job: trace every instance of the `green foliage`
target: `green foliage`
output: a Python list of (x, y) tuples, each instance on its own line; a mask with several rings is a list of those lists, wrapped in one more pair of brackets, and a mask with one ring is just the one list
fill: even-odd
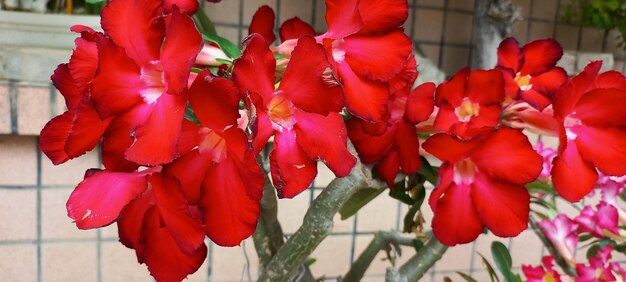
[(492, 255), (497, 267), (504, 277), (507, 282), (520, 282), (522, 281), (520, 276), (513, 273), (512, 270), (512, 259), (508, 249), (503, 243), (497, 241), (493, 241), (491, 247), (491, 251)]
[(232, 42), (227, 39), (222, 37), (215, 34), (202, 33), (202, 36), (205, 41), (211, 42), (217, 44), (224, 52), (228, 57), (232, 58), (236, 58), (240, 56), (241, 55), (241, 51), (238, 46), (238, 45)]
[(603, 29), (608, 32), (609, 30), (616, 29), (620, 32), (620, 41), (619, 46), (625, 48), (624, 40), (626, 35), (626, 0), (572, 0), (570, 3), (562, 5), (562, 18), (567, 23), (579, 25), (587, 27), (593, 27)]
[(383, 189), (369, 188), (359, 190), (350, 197), (346, 203), (342, 205), (339, 211), (342, 220), (348, 219), (353, 215), (357, 213), (361, 208), (374, 199), (384, 191)]
[(459, 271), (456, 273), (461, 276), (465, 281), (470, 282), (479, 282), (473, 278), (469, 275)]

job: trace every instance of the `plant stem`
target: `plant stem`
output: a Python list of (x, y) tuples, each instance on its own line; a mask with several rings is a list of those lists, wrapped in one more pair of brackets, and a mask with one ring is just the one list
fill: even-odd
[(377, 181), (373, 181), (369, 169), (358, 162), (349, 175), (343, 178), (337, 178), (332, 181), (312, 203), (303, 220), (303, 224), (289, 240), (282, 246), (271, 260), (262, 274), (259, 281), (270, 281), (274, 282), (287, 281), (293, 276), (300, 266), (304, 263), (306, 259), (332, 230), (333, 224), (333, 218), (340, 208), (349, 198), (353, 193), (362, 188), (369, 187), (385, 187), (382, 183)]
[(402, 236), (399, 232), (391, 231), (378, 231), (370, 243), (354, 262), (342, 281), (347, 282), (360, 281), (372, 262), (381, 250), (385, 249), (390, 245), (396, 245), (413, 246), (413, 241), (417, 239)]
[(391, 268), (387, 270), (386, 277), (386, 282), (405, 282), (418, 281), (442, 256), (448, 248), (448, 247), (442, 244), (433, 236), (431, 236), (427, 243), (411, 258), (397, 270)]

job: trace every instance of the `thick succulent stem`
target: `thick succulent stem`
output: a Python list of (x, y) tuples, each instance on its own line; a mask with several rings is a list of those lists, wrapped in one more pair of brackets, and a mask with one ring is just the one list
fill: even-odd
[(411, 258), (397, 270), (392, 268), (388, 269), (386, 275), (386, 282), (408, 282), (417, 281), (439, 260), (448, 248), (436, 239), (433, 235), (424, 246)]

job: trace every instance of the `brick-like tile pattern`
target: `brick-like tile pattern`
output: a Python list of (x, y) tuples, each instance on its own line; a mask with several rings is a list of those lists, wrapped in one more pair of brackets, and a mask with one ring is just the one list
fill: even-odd
[(23, 86), (18, 88), (17, 95), (17, 109), (18, 113), (17, 118), (17, 129), (19, 134), (24, 135), (38, 135), (45, 124), (51, 117), (50, 94), (50, 89), (47, 87), (31, 87)]
[(37, 138), (28, 136), (0, 136), (0, 164), (0, 186), (20, 186), (37, 185)]

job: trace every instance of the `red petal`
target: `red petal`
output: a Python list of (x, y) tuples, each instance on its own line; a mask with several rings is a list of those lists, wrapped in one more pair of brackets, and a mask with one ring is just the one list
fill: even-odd
[(597, 88), (611, 88), (626, 89), (626, 79), (622, 73), (615, 71), (607, 71), (597, 76), (595, 83)]
[(385, 156), (382, 161), (375, 165), (375, 169), (379, 177), (385, 181), (388, 186), (392, 189), (394, 186), (395, 179), (399, 171), (399, 158), (398, 153), (394, 150), (390, 150)]
[(183, 119), (182, 129), (181, 130), (181, 134), (178, 141), (178, 150), (180, 155), (186, 154), (193, 150), (202, 140), (202, 136), (200, 133), (202, 127), (197, 124), (186, 119)]
[(143, 123), (150, 115), (153, 109), (154, 104), (142, 104), (136, 107), (120, 116), (114, 118), (104, 135), (102, 147), (102, 155), (103, 163), (108, 170), (115, 171), (135, 171), (139, 165), (133, 162), (126, 160), (125, 155), (127, 149), (133, 144), (134, 140), (132, 132), (138, 125)]
[(445, 82), (441, 83), (437, 88), (435, 99), (436, 105), (441, 106), (443, 101), (447, 101), (449, 103), (454, 107), (459, 106), (465, 96), (466, 82), (467, 78), (471, 71), (468, 67), (462, 69)]
[(238, 111), (239, 107), (239, 94), (237, 89), (231, 80), (223, 78), (212, 77), (208, 70), (200, 73), (192, 85), (189, 91), (189, 102), (195, 114), (203, 125), (215, 131), (222, 131), (229, 127), (237, 124), (237, 120), (240, 116)]
[(626, 96), (626, 89), (613, 89), (596, 89), (589, 92), (581, 97), (576, 104), (574, 117), (579, 119), (585, 124), (595, 126), (626, 126)]
[(599, 61), (589, 63), (582, 72), (562, 85), (559, 90), (555, 95), (553, 102), (554, 116), (558, 119), (563, 119), (573, 111), (576, 104), (581, 97), (586, 93), (592, 90), (594, 86), (594, 80), (600, 69), (602, 62)]
[(537, 76), (531, 77), (530, 82), (532, 89), (537, 91), (541, 93), (545, 96), (550, 98), (554, 97), (555, 93), (557, 92), (561, 85), (567, 81), (567, 73), (563, 69), (559, 67), (555, 67)]
[(440, 105), (438, 111), (433, 124), (433, 127), (442, 131), (447, 132), (451, 132), (454, 125), (459, 123), (459, 117), (456, 115), (455, 110), (451, 105), (446, 102), (441, 104)]
[(148, 211), (143, 221), (142, 236), (145, 246), (143, 249), (143, 256), (151, 274), (157, 281), (181, 281), (191, 274), (198, 270), (205, 260), (207, 253), (207, 249), (204, 243), (190, 256), (181, 250), (167, 228), (161, 225), (158, 210), (153, 208)]
[(110, 1), (102, 11), (101, 22), (102, 27), (106, 34), (119, 46), (125, 49), (126, 54), (136, 62), (142, 65), (158, 59), (164, 35), (164, 28), (163, 21), (159, 18), (163, 12), (163, 1), (151, 0), (128, 0), (124, 1), (118, 0), (116, 1)]
[(346, 106), (351, 113), (365, 120), (375, 122), (381, 121), (387, 109), (387, 105), (389, 93), (384, 83), (369, 80), (361, 77), (354, 73), (350, 66), (344, 63), (337, 64), (340, 76), (343, 83), (345, 96)]
[(202, 46), (202, 38), (197, 30), (193, 21), (189, 16), (180, 13), (177, 8), (174, 8), (166, 30), (166, 36), (161, 57), (161, 62), (163, 66), (164, 77), (167, 87), (167, 92), (171, 94), (178, 94), (187, 88), (188, 81), (190, 70)]
[(150, 171), (131, 173), (101, 171), (83, 180), (75, 189), (70, 196), (66, 205), (68, 216), (74, 220), (78, 228), (83, 229), (88, 229), (100, 227), (108, 225), (115, 221), (124, 207), (133, 199), (143, 192), (147, 188), (146, 176)]
[[(476, 239), (483, 230), (483, 225), (473, 204), (470, 193), (472, 188), (467, 185), (463, 185), (451, 184), (450, 187), (443, 187), (446, 191), (442, 198), (438, 200), (434, 214), (432, 225), (433, 233), (441, 243), (450, 246), (471, 242)], [(443, 189), (439, 187), (436, 189)]]
[(75, 41), (76, 47), (72, 54), (69, 64), (70, 73), (74, 81), (79, 92), (83, 93), (88, 90), (87, 88), (89, 83), (93, 80), (98, 66), (98, 51), (95, 42), (86, 40), (82, 38), (77, 38)]
[(477, 142), (464, 142), (457, 138), (449, 134), (439, 133), (428, 138), (422, 145), (425, 151), (433, 155), (444, 162), (455, 162), (469, 157), (469, 153), (477, 144)]
[(481, 172), (492, 178), (501, 182), (507, 182), (522, 185), (532, 181), (536, 179), (542, 170), (542, 157), (535, 151), (525, 135), (518, 130), (505, 127), (502, 127), (480, 143), (471, 153), (471, 158), (476, 164)]
[(393, 78), (387, 82), (389, 86), (389, 93), (395, 93), (402, 90), (406, 88), (407, 92), (411, 88), (412, 88), (417, 77), (418, 77), (417, 64), (415, 56), (409, 55), (404, 69)]
[(135, 141), (126, 152), (126, 158), (131, 161), (145, 165), (156, 165), (171, 162), (177, 154), (177, 141), (180, 135), (183, 117), (186, 105), (186, 98), (183, 96), (178, 96), (167, 94), (163, 94), (156, 102), (156, 104), (150, 116), (144, 123), (137, 127), (134, 133)]
[(626, 175), (626, 128), (612, 127), (598, 128), (590, 126), (577, 126), (571, 129), (577, 136), (575, 140), (576, 145), (583, 159), (590, 160), (602, 172), (607, 175), (618, 176)]
[(563, 49), (557, 41), (553, 39), (542, 39), (533, 41), (523, 46), (521, 51), (524, 57), (524, 63), (520, 71), (522, 75), (530, 74), (532, 77), (546, 71), (551, 68), (554, 67), (557, 62), (563, 55)]
[(297, 122), (295, 128), (298, 143), (311, 159), (320, 159), (334, 172), (337, 177), (344, 177), (348, 175), (356, 163), (356, 159), (348, 150), (346, 146), (347, 142), (347, 135), (345, 126), (341, 115), (332, 112), (325, 116), (296, 110), (295, 115)]
[(246, 134), (241, 129), (234, 127), (224, 132), (222, 136), (226, 142), (228, 152), (228, 156), (236, 166), (241, 178), (246, 180), (244, 183), (248, 195), (252, 200), (259, 201), (261, 200), (263, 191), (263, 186), (265, 182), (265, 178), (261, 169), (256, 160), (257, 154), (252, 151), (249, 146)]
[(275, 134), (274, 144), (274, 148), (270, 155), (271, 170), (273, 183), (277, 190), (278, 198), (293, 198), (308, 188), (317, 175), (317, 165), (301, 148), (296, 141), (295, 131), (291, 130)]
[(519, 44), (515, 38), (510, 37), (503, 40), (500, 44), (498, 48), (497, 53), (498, 59), (497, 66), (511, 69), (515, 74), (520, 70), (520, 66), (524, 63), (523, 56), (521, 55), (521, 51), (519, 47)]
[(149, 208), (153, 206), (153, 197), (151, 189), (146, 191), (130, 202), (122, 211), (117, 221), (118, 230), (120, 242), (129, 248), (135, 249), (138, 256), (139, 263), (143, 263), (143, 259), (140, 255), (144, 252), (141, 251), (142, 246), (140, 241), (141, 237), (141, 230), (144, 217)]
[(348, 135), (358, 154), (361, 161), (366, 164), (371, 164), (383, 158), (391, 148), (393, 144), (395, 135), (395, 130), (387, 130), (384, 135), (377, 136), (373, 136), (366, 133), (363, 129), (362, 123), (367, 123), (354, 117), (346, 122), (346, 126), (348, 131)]
[[(92, 84), (92, 93), (91, 98), (101, 117), (105, 118), (116, 115), (128, 110), (142, 100), (140, 92), (146, 85), (141, 79), (141, 72), (139, 67), (131, 60), (128, 57), (123, 49), (117, 46), (109, 39), (101, 35), (96, 37), (98, 46), (99, 60), (98, 72)], [(119, 0), (115, 3), (119, 3), (122, 0)]]
[(65, 145), (65, 150), (70, 158), (74, 158), (80, 156), (96, 147), (112, 119), (101, 120), (98, 114), (89, 100), (85, 99), (77, 106), (74, 112), (75, 114), (71, 130)]
[(263, 5), (256, 11), (251, 21), (249, 28), (249, 34), (259, 33), (265, 39), (267, 43), (271, 45), (276, 39), (274, 32), (275, 16), (273, 9), (267, 5)]
[(67, 64), (60, 64), (55, 70), (51, 78), (53, 84), (60, 92), (63, 95), (67, 109), (73, 109), (77, 107), (81, 100), (83, 96), (82, 92), (78, 90), (76, 83), (71, 75), (69, 65)]
[(196, 205), (199, 203), (201, 196), (201, 185), (205, 177), (205, 173), (211, 164), (211, 159), (200, 154), (196, 149), (179, 158), (172, 163), (163, 168), (163, 172), (165, 175), (174, 177), (179, 180), (182, 189), (190, 205)]
[(203, 244), (205, 236), (204, 231), (200, 223), (192, 217), (188, 207), (189, 205), (182, 192), (178, 183), (175, 179), (161, 176), (160, 174), (154, 174), (147, 177), (148, 181), (151, 185), (158, 210), (165, 226), (174, 240), (182, 251), (188, 255), (193, 255), (196, 250)]
[(481, 174), (477, 174), (474, 183), (471, 195), (472, 200), (481, 221), (496, 235), (502, 237), (514, 237), (520, 233), (528, 227), (530, 197), (528, 191), (523, 187), (509, 184), (505, 182), (494, 181)]
[(502, 112), (502, 108), (499, 104), (489, 106), (480, 106), (480, 114), (471, 118), (469, 124), (469, 129), (481, 129), (486, 127), (489, 128), (495, 128), (499, 124), (500, 118)]
[(580, 200), (592, 191), (598, 179), (598, 175), (592, 164), (581, 157), (576, 144), (570, 140), (567, 144), (563, 152), (553, 160), (553, 167), (551, 172), (553, 183), (556, 189), (562, 197), (571, 202), (576, 202)]
[(266, 42), (262, 36), (252, 34), (244, 43), (242, 56), (234, 62), (233, 70), (232, 74), (235, 84), (239, 87), (241, 95), (245, 99), (249, 92), (254, 92), (259, 94), (263, 99), (264, 104), (269, 102), (274, 92), (274, 85), (276, 61)]
[(540, 111), (542, 111), (548, 106), (551, 104), (551, 99), (546, 96), (542, 93), (537, 91), (534, 89), (528, 89), (530, 90), (521, 91), (519, 92), (522, 100), (523, 100), (529, 104), (533, 107)]
[(395, 146), (399, 155), (399, 164), (402, 169), (403, 173), (408, 174), (415, 173), (419, 168), (421, 163), (419, 156), (419, 142), (416, 130), (414, 125), (402, 121), (398, 123), (398, 127), (395, 140)]
[(281, 42), (284, 42), (291, 39), (298, 39), (305, 36), (315, 36), (316, 34), (314, 28), (309, 24), (303, 21), (299, 17), (295, 17), (284, 21), (279, 30)]
[(263, 149), (274, 132), (272, 124), (267, 114), (261, 114), (257, 116), (256, 125), (253, 131), (254, 138), (252, 144), (253, 150), (256, 155)]
[(406, 105), (405, 119), (411, 123), (416, 124), (428, 120), (433, 111), (434, 107), (434, 99), (435, 85), (434, 83), (428, 82), (420, 85), (411, 92), (408, 97)]
[(204, 222), (207, 234), (212, 241), (221, 246), (232, 246), (239, 245), (241, 241), (253, 234), (255, 230), (260, 211), (259, 202), (250, 199), (247, 194), (245, 180), (238, 175), (237, 169), (231, 159), (227, 158), (222, 162), (213, 166), (208, 170), (206, 179), (203, 185), (203, 193), (201, 205), (205, 215)]
[(292, 53), (292, 57), (281, 81), (279, 89), (283, 91), (286, 97), (292, 101), (294, 105), (305, 111), (319, 114), (326, 115), (330, 112), (340, 112), (343, 106), (343, 100), (342, 89), (332, 74), (331, 67), (327, 60), (325, 51), (322, 45), (317, 44), (314, 38), (306, 36), (300, 39), (297, 45)]
[(412, 46), (411, 41), (400, 29), (392, 32), (376, 36), (364, 36), (356, 35), (345, 38), (343, 42), (337, 47), (345, 52), (345, 59), (355, 73), (373, 80), (387, 81), (391, 79), (403, 70), (407, 62), (407, 57), (411, 54)]
[(408, 16), (408, 2), (404, 0), (362, 0), (359, 3), (359, 10), (363, 23), (363, 27), (359, 33), (380, 33), (387, 32), (403, 25)]
[(486, 105), (501, 104), (504, 99), (504, 83), (501, 72), (497, 70), (477, 70), (470, 73), (467, 80), (467, 96), (472, 102), (480, 104), (481, 106)]
[(65, 145), (73, 124), (74, 116), (74, 111), (67, 111), (51, 120), (45, 125), (40, 134), (39, 147), (44, 154), (56, 165), (61, 164), (70, 159), (65, 150)]
[(196, 12), (199, 7), (199, 5), (198, 1), (194, 0), (164, 0), (164, 6), (166, 14), (168, 14), (172, 12), (172, 6), (176, 4), (176, 7), (180, 9), (180, 11), (188, 15), (192, 15)]
[(358, 7), (359, 0), (326, 0), (326, 12), (325, 17), (328, 27), (328, 31), (321, 36), (327, 38), (334, 38), (334, 39), (346, 37), (357, 32), (362, 28), (363, 24)]

